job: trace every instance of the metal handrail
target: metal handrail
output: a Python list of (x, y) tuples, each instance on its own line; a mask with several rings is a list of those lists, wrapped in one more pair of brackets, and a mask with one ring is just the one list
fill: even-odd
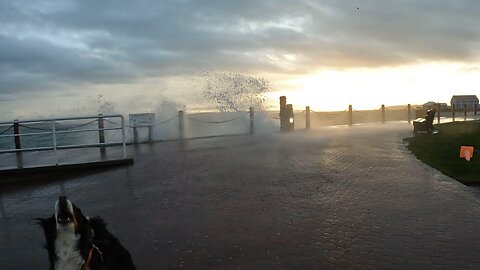
[(0, 135), (0, 138), (9, 137), (13, 137), (30, 136), (39, 135), (52, 134), (52, 132), (50, 131), (46, 132), (42, 132), (28, 133), (18, 134), (14, 134)]
[(118, 127), (120, 128), (101, 128), (93, 129), (75, 130), (65, 130), (55, 132), (58, 134), (72, 133), (79, 132), (101, 131), (115, 130), (119, 130), (123, 128)]
[[(46, 147), (36, 147), (16, 149), (12, 149), (0, 150), (0, 153), (7, 153), (33, 151), (53, 150), (57, 165), (58, 164), (57, 155), (57, 150), (62, 149), (84, 148), (91, 147), (105, 147), (109, 146), (122, 145), (123, 151), (123, 158), (127, 158), (126, 148), (126, 144), (125, 121), (123, 115), (119, 114), (113, 114), (111, 115), (102, 115), (79, 117), (72, 117), (56, 118), (44, 119), (22, 120), (16, 120), (9, 122), (0, 122), (0, 126), (12, 126), (16, 124), (28, 124), (49, 123), (51, 126), (51, 130), (43, 132), (24, 133), (14, 134), (0, 135), (0, 138), (9, 137), (16, 137), (40, 135), (51, 134), (52, 136), (52, 146)], [(122, 142), (106, 143), (85, 144), (67, 145), (57, 145), (57, 140), (56, 135), (59, 134), (69, 133), (88, 132), (97, 131), (97, 132), (109, 130), (121, 130), (122, 134)], [(91, 128), (85, 129), (63, 130), (57, 130), (57, 123), (63, 121), (94, 119), (100, 119), (111, 118), (121, 118), (121, 127), (109, 128)]]

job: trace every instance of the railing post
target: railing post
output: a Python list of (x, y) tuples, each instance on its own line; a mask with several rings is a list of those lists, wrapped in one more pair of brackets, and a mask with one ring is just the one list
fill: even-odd
[(59, 164), (58, 160), (57, 149), (56, 129), (56, 125), (55, 120), (52, 120), (51, 123), (52, 124), (51, 131), (52, 131), (53, 147), (55, 163), (57, 165)]
[(125, 123), (123, 115), (121, 116), (119, 117), (121, 117), (122, 133), (122, 139), (123, 155), (124, 159), (128, 158), (127, 157), (126, 148), (126, 140), (125, 127)]
[(152, 141), (153, 135), (153, 130), (152, 126), (148, 126), (147, 129), (148, 127), (148, 135), (149, 143), (152, 143), (153, 139)]
[(408, 104), (407, 109), (408, 112), (406, 113), (408, 113), (407, 120), (410, 125), (411, 121), (411, 104)]
[(249, 108), (250, 124), (250, 134), (253, 135), (254, 133), (254, 108), (252, 107)]
[(305, 114), (306, 124), (306, 128), (307, 130), (310, 129), (310, 107), (308, 106), (306, 106)]
[(441, 109), (440, 103), (437, 103), (437, 122), (439, 125), (440, 121), (440, 117)]
[(455, 120), (455, 104), (452, 104), (452, 122), (456, 121)]
[(288, 121), (287, 116), (286, 108), (287, 108), (286, 100), (286, 96), (281, 96), (280, 99), (280, 110), (279, 114), (280, 118), (280, 128), (281, 132), (285, 132), (286, 130)]
[[(99, 143), (101, 144), (105, 144), (105, 138), (104, 123), (104, 119), (102, 114), (98, 114), (99, 117), (98, 118), (97, 123), (98, 121), (99, 139)], [(100, 151), (101, 157), (105, 157), (106, 155), (106, 150), (105, 146), (100, 146)]]
[(178, 111), (178, 128), (179, 140), (183, 140), (184, 138), (184, 111)]
[(14, 137), (15, 149), (21, 149), (20, 133), (20, 126), (17, 118), (16, 120), (15, 118), (13, 126), (14, 130)]
[(467, 119), (467, 104), (466, 103), (462, 106), (464, 106), (464, 121), (468, 120)]
[(137, 127), (133, 127), (133, 136), (134, 144), (137, 144), (138, 142), (138, 134)]
[(353, 124), (353, 112), (352, 105), (349, 105), (348, 114), (349, 119), (348, 124), (350, 126), (354, 125)]
[(477, 115), (477, 108), (478, 104), (474, 103), (474, 115)]
[(382, 124), (385, 124), (385, 106), (383, 103), (381, 106), (381, 120)]

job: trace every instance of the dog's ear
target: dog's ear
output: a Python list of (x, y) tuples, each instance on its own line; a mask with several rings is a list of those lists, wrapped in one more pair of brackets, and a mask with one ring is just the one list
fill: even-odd
[(88, 221), (88, 220), (83, 214), (80, 208), (79, 208), (74, 204), (72, 202), (72, 206), (74, 211), (75, 218), (76, 218), (78, 223), (87, 223)]
[(38, 218), (34, 219), (38, 225), (42, 227), (44, 231), (45, 239), (46, 237), (47, 242), (45, 246), (48, 250), (51, 245), (52, 245), (51, 241), (56, 237), (56, 225), (55, 216), (53, 215), (49, 218)]
[(53, 215), (49, 218), (35, 218), (34, 220), (36, 224), (42, 227), (45, 231), (51, 229), (51, 228), (55, 229), (56, 227), (55, 216)]

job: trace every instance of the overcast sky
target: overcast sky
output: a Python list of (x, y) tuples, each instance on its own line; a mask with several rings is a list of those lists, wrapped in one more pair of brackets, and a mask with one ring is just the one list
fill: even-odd
[(140, 95), (147, 81), (196, 76), (208, 72), (223, 72), (248, 74), (265, 78), (270, 81), (274, 91), (284, 91), (281, 78), (292, 78), (324, 70), (383, 69), (433, 63), (455, 63), (466, 72), (478, 74), (480, 67), (480, 0), (306, 0), (302, 1), (280, 0), (221, 0), (217, 1), (187, 0), (117, 1), (97, 0), (60, 1), (56, 0), (41, 1), (1, 0), (0, 8), (0, 104), (7, 104), (43, 97), (89, 95), (89, 90), (96, 94), (102, 89)]

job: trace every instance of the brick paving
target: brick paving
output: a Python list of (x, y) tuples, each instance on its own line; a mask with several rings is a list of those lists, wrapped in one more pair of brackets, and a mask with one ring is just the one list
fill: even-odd
[(191, 140), (181, 147), (177, 142), (157, 143), (151, 146), (143, 145), (129, 152), (135, 156), (135, 165), (88, 174), (68, 176), (53, 182), (50, 177), (36, 180), (48, 183), (18, 187), (3, 187), (0, 193), (0, 269), (47, 269), (47, 253), (41, 246), (44, 240), (41, 230), (32, 223), (32, 218), (52, 215), (54, 201), (61, 194), (65, 194), (89, 216), (101, 215), (107, 222), (110, 229), (131, 252), (138, 269), (480, 269), (479, 245), (480, 211), (477, 190), (467, 187), (421, 163), (404, 148), (402, 138), (411, 135), (412, 127), (405, 124), (388, 124), (329, 128), (283, 135), (246, 136)]

